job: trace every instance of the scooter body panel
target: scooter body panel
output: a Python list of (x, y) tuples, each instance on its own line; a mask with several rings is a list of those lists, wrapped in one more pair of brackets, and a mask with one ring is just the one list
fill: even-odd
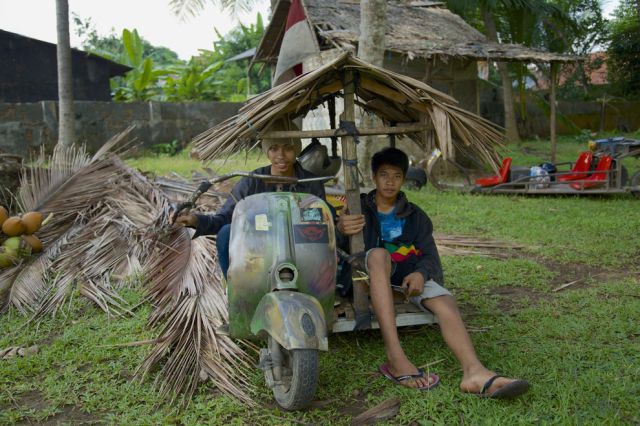
[(265, 294), (257, 307), (251, 323), (251, 333), (261, 338), (266, 338), (267, 334), (272, 336), (282, 347), (288, 350), (297, 349), (311, 349), (328, 350), (328, 343), (327, 328), (323, 309), (319, 302), (311, 296), (297, 292), (283, 290)]
[[(319, 198), (309, 194), (282, 192), (256, 194), (245, 198), (236, 205), (231, 226), (230, 253), (230, 264), (227, 283), (228, 287), (230, 334), (236, 338), (251, 338), (251, 321), (258, 306), (264, 295), (272, 291), (291, 290), (306, 294), (316, 299), (320, 303), (329, 330), (333, 322), (333, 305), (335, 294), (336, 266), (336, 245), (333, 219), (329, 207)], [(282, 280), (282, 269), (294, 270), (291, 279)]]

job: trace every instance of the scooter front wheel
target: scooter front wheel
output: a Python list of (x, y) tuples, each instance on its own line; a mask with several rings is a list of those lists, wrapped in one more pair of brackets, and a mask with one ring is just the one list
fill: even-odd
[(265, 378), (272, 391), (277, 402), (284, 410), (297, 410), (308, 406), (313, 400), (317, 387), (319, 374), (317, 349), (301, 349), (287, 350), (277, 343), (270, 335), (268, 341), (268, 349), (271, 360), (271, 368), (265, 369)]

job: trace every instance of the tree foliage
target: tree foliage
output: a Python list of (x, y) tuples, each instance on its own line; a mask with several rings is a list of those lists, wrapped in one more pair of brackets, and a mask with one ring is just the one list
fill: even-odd
[[(215, 86), (215, 99), (231, 101), (245, 101), (248, 93), (260, 93), (270, 88), (270, 79), (268, 73), (264, 73), (259, 77), (257, 69), (252, 69), (248, 75), (249, 58), (229, 61), (234, 57), (246, 51), (257, 47), (264, 33), (264, 26), (262, 16), (258, 12), (255, 23), (247, 26), (240, 24), (224, 36), (215, 30), (219, 40), (215, 42), (212, 50), (200, 50), (200, 55), (191, 59), (184, 72), (193, 74), (192, 81), (194, 85), (198, 78), (197, 74), (210, 72), (212, 67), (216, 68), (215, 73), (206, 78), (215, 79), (210, 82)], [(200, 98), (187, 98), (191, 100), (197, 100)], [(214, 99), (210, 97), (200, 99)], [(251, 84), (250, 91), (247, 85)]]
[[(76, 14), (73, 14), (74, 30), (77, 36), (80, 37), (82, 48), (86, 51), (108, 58), (118, 58), (123, 56), (125, 48), (122, 37), (116, 34), (113, 28), (108, 35), (100, 35), (97, 31), (93, 22), (90, 17), (85, 19)], [(151, 59), (155, 65), (162, 66), (180, 63), (181, 61), (176, 53), (170, 49), (165, 47), (153, 45), (142, 37), (140, 37), (143, 57)]]
[[(471, 1), (449, 0), (448, 4), (479, 30), (485, 31), (479, 10), (486, 8), (495, 18), (499, 41), (504, 42), (516, 43), (553, 52), (585, 56), (606, 42), (607, 22), (602, 13), (601, 0), (479, 0)], [(582, 66), (564, 67), (563, 72), (564, 84), (559, 90), (559, 96), (563, 98), (583, 98), (589, 96), (590, 89), (589, 74), (602, 65), (602, 60), (597, 58), (592, 61), (586, 61)], [(533, 68), (521, 63), (513, 63), (509, 65), (510, 76), (517, 84), (519, 90), (521, 105), (520, 112), (524, 116), (524, 101), (526, 94), (527, 81), (537, 81), (539, 74), (532, 73)], [(540, 63), (535, 66), (545, 76), (549, 76), (549, 64)]]
[(640, 97), (640, 2), (632, 0), (622, 0), (614, 13), (614, 18), (610, 24), (610, 29), (608, 53), (608, 75), (613, 85), (616, 95), (626, 97)]
[(241, 24), (224, 36), (215, 30), (219, 40), (215, 42), (211, 50), (200, 49), (200, 54), (185, 61), (179, 59), (176, 53), (167, 48), (153, 46), (138, 34), (137, 30), (123, 30), (121, 38), (112, 33), (106, 36), (99, 35), (90, 19), (84, 20), (75, 15), (76, 34), (82, 38), (82, 45), (85, 50), (122, 64), (129, 65), (133, 69), (123, 77), (115, 77), (111, 81), (114, 100), (123, 101), (142, 101), (151, 100), (179, 102), (184, 101), (245, 101), (248, 92), (255, 93), (266, 90), (271, 86), (268, 73), (258, 76), (257, 70), (252, 70), (248, 79), (248, 59), (229, 61), (233, 57), (257, 46), (264, 32), (262, 16), (258, 13), (256, 23), (246, 26)]

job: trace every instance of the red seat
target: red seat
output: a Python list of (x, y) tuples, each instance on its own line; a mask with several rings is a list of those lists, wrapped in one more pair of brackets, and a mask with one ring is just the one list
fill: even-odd
[(587, 178), (583, 180), (583, 183), (572, 183), (571, 187), (578, 190), (581, 189), (586, 189), (600, 185), (601, 185), (606, 181), (611, 167), (613, 162), (613, 157), (605, 155), (601, 157), (598, 163), (595, 171), (592, 175)]
[(580, 154), (575, 164), (574, 164), (570, 174), (561, 175), (556, 179), (560, 182), (564, 182), (569, 181), (588, 178), (587, 177), (593, 157), (592, 151), (585, 151)]
[(507, 182), (510, 170), (512, 159), (511, 157), (506, 157), (503, 161), (500, 169), (498, 175), (493, 176), (489, 177), (479, 178), (475, 180), (475, 184), (483, 187), (494, 186), (503, 183)]

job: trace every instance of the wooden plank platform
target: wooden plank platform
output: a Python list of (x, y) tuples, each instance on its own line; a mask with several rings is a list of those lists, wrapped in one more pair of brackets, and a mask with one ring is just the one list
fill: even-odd
[[(398, 327), (438, 323), (437, 317), (430, 313), (421, 310), (412, 304), (401, 299), (396, 301), (395, 305), (396, 315), (396, 326)], [(352, 302), (346, 299), (337, 299), (334, 309), (334, 320), (332, 331), (335, 333), (348, 332), (353, 331), (355, 324), (355, 317)], [(379, 324), (373, 315), (372, 322), (372, 329), (379, 329)]]

